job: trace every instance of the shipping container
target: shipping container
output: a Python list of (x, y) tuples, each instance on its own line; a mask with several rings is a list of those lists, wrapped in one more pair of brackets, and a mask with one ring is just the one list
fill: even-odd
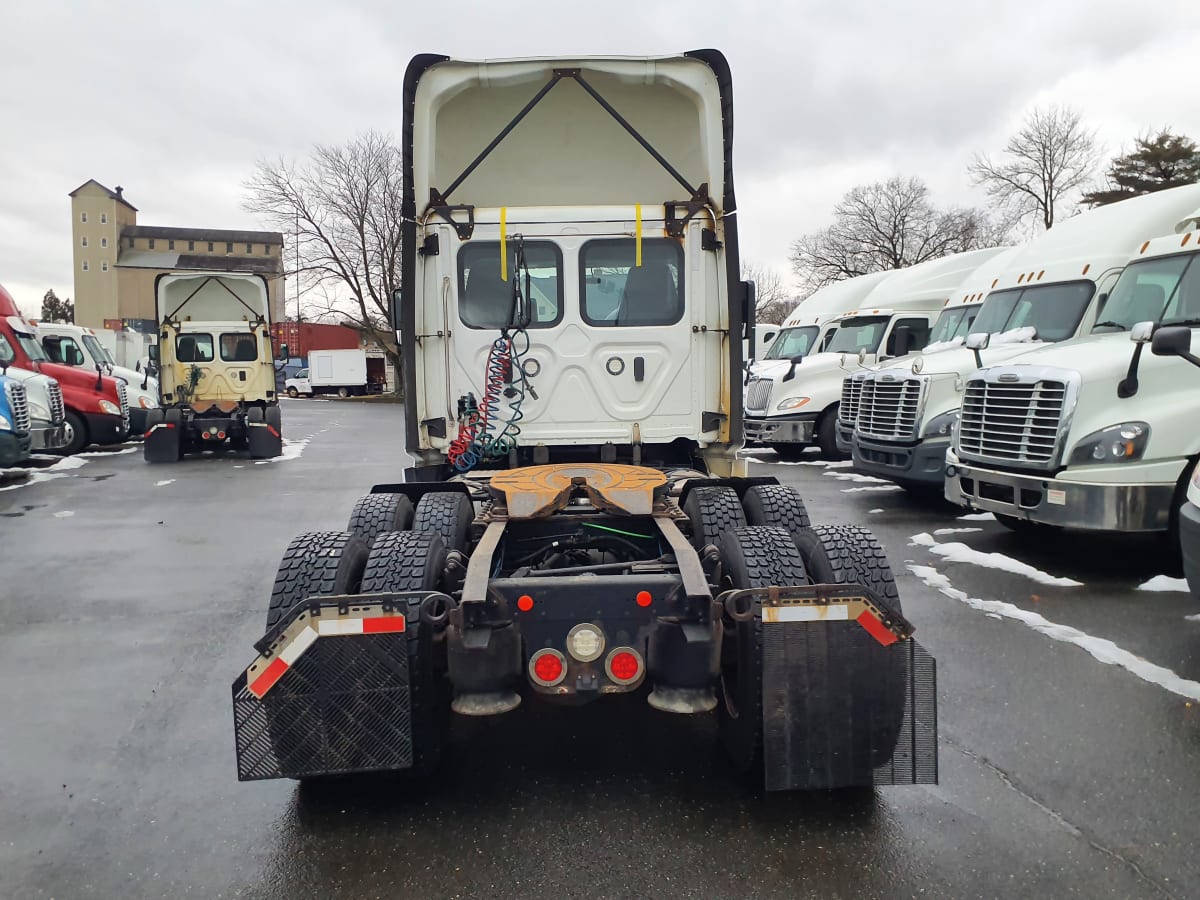
[(272, 325), (271, 331), (277, 357), (282, 343), (287, 343), (290, 357), (307, 357), (310, 352), (316, 350), (341, 349), (357, 349), (361, 342), (359, 331), (342, 325), (304, 322), (285, 322)]

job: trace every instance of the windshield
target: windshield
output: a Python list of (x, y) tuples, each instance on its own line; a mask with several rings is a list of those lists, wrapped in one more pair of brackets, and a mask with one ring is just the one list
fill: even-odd
[(18, 342), (30, 359), (36, 362), (44, 362), (49, 360), (42, 347), (33, 335), (29, 335), (21, 332), (14, 332)]
[(4, 334), (0, 334), (0, 360), (6, 364), (11, 364), (15, 359), (15, 351)]
[(788, 359), (808, 353), (819, 331), (818, 326), (806, 326), (802, 327), (785, 328), (779, 333), (763, 358), (768, 360), (779, 359)]
[(995, 334), (1032, 326), (1037, 340), (1051, 342), (1066, 340), (1074, 335), (1094, 291), (1094, 284), (1088, 280), (993, 292), (988, 296), (971, 328), (971, 332)]
[(974, 306), (951, 308), (943, 311), (939, 316), (931, 333), (929, 343), (937, 343), (949, 341), (959, 337), (965, 337), (979, 312), (979, 305)]
[(1195, 264), (1196, 254), (1158, 258), (1130, 264), (1124, 270), (1101, 311), (1094, 332), (1128, 331), (1138, 322), (1149, 321), (1164, 324), (1200, 324), (1200, 265)]
[(828, 352), (856, 353), (864, 349), (869, 353), (876, 352), (890, 320), (886, 315), (877, 317), (861, 317), (844, 319), (839, 323), (838, 330), (828, 348)]
[(99, 341), (93, 335), (83, 334), (81, 340), (94, 360), (103, 363), (111, 365), (115, 364), (113, 359)]

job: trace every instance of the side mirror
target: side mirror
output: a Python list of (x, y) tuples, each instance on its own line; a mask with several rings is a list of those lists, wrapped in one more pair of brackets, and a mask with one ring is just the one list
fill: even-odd
[(867, 355), (867, 351), (865, 347), (859, 349), (857, 358), (859, 366), (863, 366)]
[(894, 357), (902, 357), (908, 354), (912, 346), (913, 340), (912, 328), (902, 325), (896, 328), (893, 334), (894, 338), (893, 353)]
[(157, 362), (159, 359), (159, 348), (157, 344), (150, 344), (147, 349), (148, 358), (150, 362)]
[(990, 340), (990, 334), (985, 332), (969, 333), (965, 340), (965, 347), (973, 351), (977, 351), (985, 349), (989, 346)]
[[(1190, 328), (1183, 326), (1168, 326), (1160, 328), (1155, 332), (1150, 340), (1152, 354), (1158, 356), (1178, 356), (1187, 358), (1190, 354), (1192, 336)], [(1131, 336), (1134, 341), (1139, 340), (1136, 336), (1138, 329), (1145, 325), (1152, 325), (1152, 323), (1139, 323), (1134, 326)]]
[(288, 343), (281, 343), (279, 346), (278, 359), (285, 360), (289, 358), (290, 350)]
[[(74, 366), (84, 366), (85, 360), (82, 351), (77, 348), (71, 348), (68, 353), (69, 359), (68, 364)], [(99, 370), (99, 365), (97, 365), (97, 370)]]
[[(1137, 344), (1142, 344), (1150, 342), (1154, 336), (1155, 323), (1152, 321), (1144, 321), (1134, 324), (1130, 331), (1130, 340)], [(1188, 332), (1188, 336), (1183, 349), (1190, 349), (1190, 333), (1186, 327), (1183, 331)]]

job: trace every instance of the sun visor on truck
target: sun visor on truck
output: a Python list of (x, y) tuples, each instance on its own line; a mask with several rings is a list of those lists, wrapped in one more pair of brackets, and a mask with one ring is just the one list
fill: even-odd
[[(413, 133), (426, 138), (412, 147), (413, 179), (417, 209), (423, 209), (434, 193), (448, 203), (487, 207), (602, 205), (689, 200), (680, 180), (696, 188), (707, 184), (708, 195), (720, 206), (724, 193), (725, 155), (721, 90), (713, 70), (706, 62), (690, 57), (667, 57), (650, 60), (621, 59), (533, 60), (434, 63), (421, 77), (415, 93)], [(681, 178), (655, 159), (629, 130), (633, 128)]]
[(156, 285), (156, 307), (159, 320), (227, 322), (231, 321), (268, 319), (268, 293), (266, 283), (260, 275), (210, 274), (186, 274), (160, 276)]

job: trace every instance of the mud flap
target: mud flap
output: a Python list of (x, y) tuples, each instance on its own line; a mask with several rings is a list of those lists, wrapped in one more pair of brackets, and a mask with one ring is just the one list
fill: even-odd
[(414, 765), (413, 702), (409, 665), (421, 626), (408, 601), (425, 599), (429, 592), (323, 597), (297, 607), (256, 646), (261, 655), (234, 681), (232, 693), (239, 781), (406, 769)]
[(143, 449), (145, 461), (154, 463), (177, 462), (180, 458), (180, 444), (182, 437), (181, 429), (173, 423), (165, 423), (161, 422), (153, 425), (145, 435)]
[(268, 423), (249, 421), (247, 425), (247, 445), (250, 457), (254, 459), (268, 459), (277, 457), (282, 454), (282, 437), (280, 432)]
[[(808, 790), (877, 785), (937, 784), (938, 764), (935, 660), (911, 636), (913, 627), (869, 590), (859, 585), (815, 585), (733, 592), (744, 596), (725, 601), (728, 608), (761, 617), (764, 776), (766, 790)], [(746, 594), (757, 594), (761, 603), (747, 604)]]

